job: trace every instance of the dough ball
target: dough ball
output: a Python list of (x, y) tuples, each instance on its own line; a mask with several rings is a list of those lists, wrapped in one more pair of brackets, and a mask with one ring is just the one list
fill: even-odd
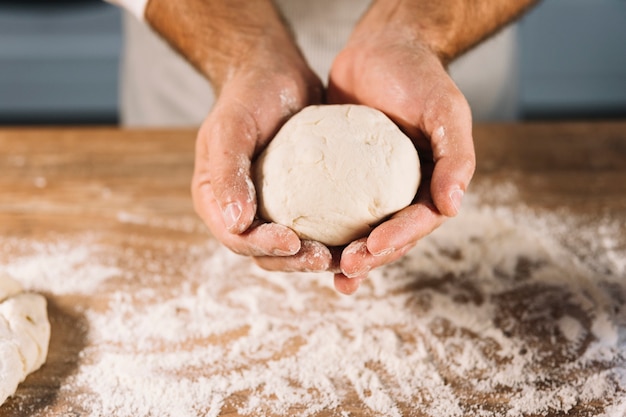
[(258, 195), (260, 217), (290, 227), (303, 239), (316, 240), (330, 246), (343, 245), (368, 234), (375, 225), (391, 214), (409, 205), (416, 194), (421, 178), (419, 158), (412, 142), (386, 115), (375, 109), (359, 105), (324, 105), (307, 107), (289, 119), (254, 163), (253, 176)]

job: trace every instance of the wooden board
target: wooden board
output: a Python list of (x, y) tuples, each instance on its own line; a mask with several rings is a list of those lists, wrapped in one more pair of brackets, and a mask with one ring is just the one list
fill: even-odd
[[(0, 416), (96, 415), (104, 409), (98, 397), (76, 379), (108, 352), (138, 350), (135, 339), (101, 342), (92, 318), (109, 309), (122, 293), (131, 294), (126, 302), (141, 307), (150, 302), (133, 296), (150, 289), (165, 301), (182, 291), (186, 270), (204, 257), (225, 256), (194, 214), (189, 189), (193, 169), (194, 130), (123, 130), (112, 128), (0, 128), (0, 266), (47, 295), (53, 334), (47, 363), (20, 386), (17, 393), (0, 408)], [(477, 125), (474, 130), (478, 167), (470, 192), (470, 205), (532, 213), (533, 219), (571, 218), (556, 239), (564, 250), (605, 284), (604, 274), (622, 273), (620, 259), (626, 256), (626, 122), (560, 123)], [(517, 320), (507, 337), (524, 348), (544, 353), (536, 366), (557, 369), (545, 386), (556, 387), (577, 379), (596, 377), (599, 372), (625, 371), (623, 357), (613, 348), (607, 361), (565, 372), (568, 364), (577, 359), (561, 348), (569, 342), (560, 334), (553, 335), (561, 344), (548, 340), (544, 323), (561, 319), (575, 306), (560, 298), (570, 296), (552, 286), (511, 286), (510, 291), (488, 296), (512, 306), (510, 316)], [(333, 371), (328, 383), (337, 385), (338, 398), (324, 409), (314, 410), (313, 404), (327, 404), (312, 389), (309, 416), (436, 415), (424, 391), (393, 397), (393, 407), (385, 412), (372, 398), (371, 388), (360, 392), (354, 378), (347, 388), (337, 378), (342, 373)], [(456, 409), (465, 414), (507, 415), (521, 395), (510, 387), (482, 390), (468, 380), (481, 381), (469, 366), (466, 379), (451, 369), (431, 342), (430, 353), (424, 360), (455, 398)], [(206, 399), (187, 415), (239, 415), (245, 411), (246, 397), (266, 398), (275, 405), (259, 406), (255, 415), (306, 415), (305, 407), (285, 400), (289, 407), (278, 413), (275, 399), (261, 395), (259, 386), (227, 394), (218, 406)], [(271, 353), (261, 362), (270, 369), (282, 356), (304, 361), (300, 354), (307, 345), (310, 334), (297, 335), (297, 322), (309, 320), (311, 311), (296, 311), (289, 302), (290, 342), (280, 347), (264, 346), (262, 337), (257, 342)], [(346, 299), (333, 292), (328, 278), (316, 276), (314, 283), (295, 284), (295, 290), (310, 292), (311, 308), (327, 316), (344, 313)], [(441, 276), (393, 289), (404, 301), (417, 297), (442, 292), (456, 309), (465, 306), (456, 289), (447, 289), (459, 277)], [(572, 395), (573, 403), (554, 401), (548, 415), (595, 416), (608, 410), (624, 392), (616, 382), (610, 404), (597, 398)], [(436, 334), (433, 322), (407, 321), (408, 325), (394, 328), (399, 349), (417, 346), (426, 326), (444, 350), (452, 346), (447, 342), (458, 329), (445, 324)], [(188, 352), (205, 345), (228, 346), (250, 334), (250, 325), (194, 339), (191, 335), (182, 341), (148, 349)], [(112, 267), (111, 276), (92, 285), (69, 284), (74, 276), (54, 276), (48, 281), (25, 277), (29, 270), (84, 274), (86, 261)], [(233, 263), (233, 284), (220, 283), (223, 297), (235, 293), (237, 285), (252, 285), (256, 276), (271, 294), (273, 279), (255, 270), (243, 259), (227, 260)], [(586, 310), (576, 310), (588, 339), (577, 354), (582, 356), (599, 336), (590, 329), (599, 312), (589, 305)], [(219, 371), (184, 366), (175, 370), (183, 379), (210, 378)], [(377, 303), (383, 297), (374, 284), (355, 296), (357, 303)], [(360, 371), (370, 371), (393, 391), (393, 375), (371, 362)], [(134, 390), (106, 415), (127, 415), (129, 401), (143, 401)], [(618, 307), (607, 316), (618, 335), (623, 329), (622, 312)], [(610, 279), (614, 296), (626, 296), (626, 284)], [(131, 415), (159, 415), (164, 409), (138, 407)], [(610, 231), (610, 248), (596, 245), (602, 229), (606, 240)], [(468, 339), (475, 346), (490, 339), (477, 334)], [(524, 311), (542, 313), (537, 322), (526, 318)], [(58, 264), (63, 250), (68, 252), (67, 268)], [(204, 288), (197, 278), (188, 277), (191, 287)], [(83, 245), (91, 249), (84, 259), (77, 255)], [(450, 409), (438, 415), (461, 415)], [(534, 267), (518, 262), (518, 269)], [(518, 415), (534, 415), (530, 408)], [(391, 271), (399, 275), (402, 263)], [(524, 224), (516, 226), (522, 236)], [(30, 260), (44, 265), (26, 265)], [(397, 314), (414, 314), (409, 309)], [(172, 405), (182, 400), (172, 397)], [(261, 311), (270, 314), (265, 305)]]

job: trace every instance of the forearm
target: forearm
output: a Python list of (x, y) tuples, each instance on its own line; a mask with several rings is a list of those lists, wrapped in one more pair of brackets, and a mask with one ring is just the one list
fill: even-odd
[(376, 0), (359, 24), (364, 33), (374, 29), (393, 28), (392, 30), (402, 30), (408, 37), (428, 46), (446, 63), (450, 61), (491, 35), (507, 24), (514, 20), (539, 0), (439, 0), (435, 1), (423, 0)]
[(291, 33), (284, 24), (280, 15), (271, 0), (175, 0), (149, 0), (145, 12), (145, 21), (190, 62), (198, 70), (209, 79), (218, 92), (227, 80), (239, 70), (251, 65), (257, 65), (261, 62), (267, 62), (275, 52), (299, 60), (303, 60), (291, 37)]

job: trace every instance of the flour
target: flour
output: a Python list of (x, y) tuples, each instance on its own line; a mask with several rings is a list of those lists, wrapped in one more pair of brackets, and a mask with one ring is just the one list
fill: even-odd
[(563, 336), (571, 343), (578, 342), (585, 336), (586, 332), (584, 328), (579, 321), (574, 318), (570, 316), (564, 316), (559, 319), (557, 323), (560, 331)]
[(73, 293), (88, 294), (93, 293), (104, 282), (111, 278), (122, 274), (122, 270), (113, 265), (109, 255), (105, 254), (102, 249), (94, 245), (92, 237), (84, 237), (80, 242), (70, 242), (62, 240), (45, 243), (25, 241), (14, 239), (2, 239), (2, 251), (6, 254), (14, 251), (27, 252), (22, 256), (12, 260), (3, 267), (9, 275), (17, 277), (24, 286), (34, 291), (41, 292), (49, 292), (55, 294), (69, 294)]
[[(40, 244), (25, 240), (5, 241), (12, 257), (2, 260), (4, 268), (28, 287), (54, 295), (73, 294), (105, 301), (101, 306), (84, 303), (75, 309), (85, 320), (88, 331), (77, 369), (60, 384), (58, 396), (71, 402), (74, 411), (83, 416), (217, 416), (222, 414), (311, 416), (324, 411), (337, 416), (353, 416), (359, 408), (374, 416), (516, 416), (561, 414), (621, 417), (626, 410), (626, 380), (624, 358), (626, 320), (621, 308), (626, 291), (623, 281), (625, 250), (620, 247), (607, 219), (594, 241), (592, 227), (575, 229), (590, 245), (573, 249), (563, 242), (577, 218), (542, 215), (526, 210), (480, 208), (469, 198), (460, 216), (449, 221), (397, 263), (372, 272), (355, 296), (344, 297), (333, 291), (331, 274), (269, 273), (212, 242), (186, 245), (142, 239), (143, 250), (123, 251), (90, 235)], [(123, 213), (118, 220), (134, 224), (156, 223)]]

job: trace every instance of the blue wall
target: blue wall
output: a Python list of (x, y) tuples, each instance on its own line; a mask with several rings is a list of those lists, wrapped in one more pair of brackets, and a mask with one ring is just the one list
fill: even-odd
[(117, 121), (118, 81), (119, 55), (122, 43), (120, 9), (98, 0), (37, 2), (21, 0), (0, 3), (0, 123), (111, 123)]
[[(113, 123), (117, 122), (118, 78), (119, 55), (122, 43), (120, 10), (99, 0), (50, 1), (16, 0), (0, 2), (0, 123)], [(626, 117), (626, 0), (545, 0), (521, 20), (519, 27), (520, 65), (519, 76), (521, 113), (524, 118)]]
[(626, 116), (626, 0), (546, 0), (522, 19), (520, 26), (520, 101), (522, 112), (528, 117), (595, 117)]

